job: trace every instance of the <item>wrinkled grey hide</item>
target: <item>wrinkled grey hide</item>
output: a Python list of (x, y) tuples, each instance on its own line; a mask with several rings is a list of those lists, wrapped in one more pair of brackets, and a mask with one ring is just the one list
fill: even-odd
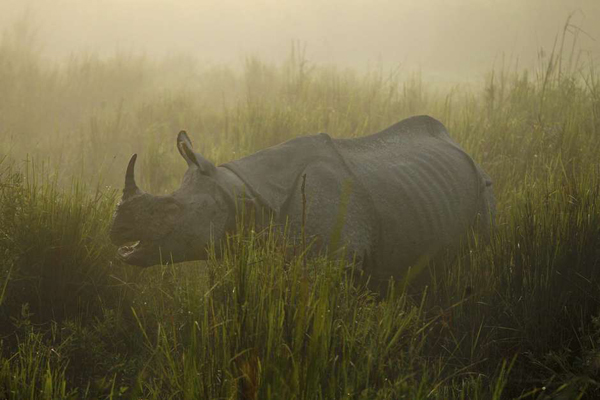
[[(489, 177), (450, 137), (442, 124), (429, 116), (419, 116), (404, 120), (376, 134), (358, 139), (333, 139), (324, 133), (298, 138), (217, 167), (192, 150), (191, 143), (184, 131), (178, 136), (178, 149), (189, 166), (180, 189), (169, 196), (153, 196), (140, 191), (133, 178), (134, 155), (128, 169), (123, 198), (116, 211), (111, 236), (116, 245), (139, 241), (136, 246), (123, 246), (118, 253), (127, 263), (148, 266), (172, 259), (176, 261), (206, 258), (206, 245), (210, 239), (221, 240), (227, 231), (235, 229), (235, 203), (243, 196), (248, 207), (271, 212), (275, 223), (283, 225), (288, 222), (292, 228), (292, 234), (299, 236), (302, 218), (302, 176), (306, 173), (306, 236), (315, 242), (312, 248), (316, 251), (328, 248), (336, 226), (342, 226), (341, 241), (348, 257), (356, 256), (363, 269), (377, 279), (402, 276), (425, 257), (434, 258), (448, 250), (453, 251), (473, 228), (488, 235), (494, 216), (494, 198)], [(339, 205), (345, 201), (347, 205), (343, 210)]]

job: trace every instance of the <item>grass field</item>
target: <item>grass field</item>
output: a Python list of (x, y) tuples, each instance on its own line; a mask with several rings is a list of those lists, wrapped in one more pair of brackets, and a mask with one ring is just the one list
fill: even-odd
[[(37, 39), (26, 25), (18, 26), (0, 44), (0, 398), (146, 398), (316, 399), (321, 398), (491, 399), (508, 398), (555, 399), (594, 398), (600, 395), (600, 166), (597, 153), (600, 130), (600, 76), (592, 62), (559, 39), (554, 49), (540, 54), (538, 68), (525, 71), (508, 62), (491, 68), (479, 85), (431, 86), (420, 74), (379, 70), (364, 73), (308, 62), (301, 46), (293, 45), (287, 59), (277, 66), (249, 57), (240, 69), (200, 65), (184, 58), (159, 62), (127, 53), (104, 59), (79, 54), (57, 65), (40, 56)], [(451, 134), (493, 178), (498, 202), (498, 224), (490, 244), (474, 243), (454, 261), (436, 269), (426, 291), (408, 296), (397, 283), (383, 299), (368, 291), (340, 265), (325, 259), (283, 259), (283, 239), (271, 233), (239, 229), (221, 259), (141, 270), (118, 262), (107, 234), (130, 154), (139, 153), (139, 185), (153, 194), (176, 189), (186, 167), (175, 148), (175, 134), (185, 127), (204, 156), (220, 164), (299, 135), (326, 132), (337, 138), (366, 135), (415, 114), (428, 114), (444, 122)]]

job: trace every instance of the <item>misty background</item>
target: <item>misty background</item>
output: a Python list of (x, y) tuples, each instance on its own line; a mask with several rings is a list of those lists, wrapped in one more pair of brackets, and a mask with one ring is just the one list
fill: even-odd
[(334, 64), (360, 69), (377, 67), (418, 69), (431, 79), (458, 80), (478, 78), (493, 65), (518, 62), (520, 69), (534, 66), (542, 48), (549, 53), (570, 15), (578, 46), (582, 55), (598, 58), (600, 49), (600, 0), (394, 0), (359, 1), (269, 0), (247, 2), (228, 0), (217, 1), (193, 0), (1, 0), (0, 5), (0, 25), (5, 33), (16, 20), (26, 16), (36, 27), (36, 33), (42, 40), (40, 50), (47, 57), (60, 61), (74, 54), (86, 53), (103, 56), (131, 52), (152, 57), (179, 57), (183, 55), (203, 63), (237, 65), (249, 55), (270, 62), (280, 61), (289, 51), (293, 40), (305, 47), (307, 59), (315, 63)]
[[(174, 136), (181, 128), (190, 131), (203, 155), (219, 164), (300, 135), (327, 132), (334, 136), (358, 136), (372, 133), (411, 115), (428, 114), (443, 121), (456, 136), (468, 132), (460, 110), (467, 110), (481, 120), (507, 105), (514, 107), (513, 120), (538, 130), (541, 108), (548, 108), (548, 81), (556, 79), (557, 99), (568, 99), (577, 86), (594, 87), (596, 66), (600, 60), (600, 0), (476, 0), (330, 1), (268, 0), (253, 2), (176, 0), (0, 0), (0, 156), (26, 166), (29, 159), (50, 164), (65, 181), (74, 173), (86, 176), (100, 175), (109, 184), (119, 188), (127, 161), (132, 153), (143, 154), (138, 167), (144, 188), (159, 193), (175, 188), (185, 167), (173, 145)], [(496, 121), (481, 127), (479, 135), (498, 125)], [(522, 116), (526, 109), (538, 109), (537, 115)], [(556, 110), (562, 111), (564, 104), (557, 100)]]

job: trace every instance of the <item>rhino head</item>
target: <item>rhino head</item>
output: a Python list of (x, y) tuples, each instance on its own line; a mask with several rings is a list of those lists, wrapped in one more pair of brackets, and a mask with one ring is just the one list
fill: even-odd
[(232, 211), (231, 173), (215, 166), (199, 154), (194, 152), (191, 142), (184, 130), (177, 136), (177, 148), (189, 166), (180, 187), (170, 195), (160, 196), (152, 195), (141, 190), (136, 183), (134, 172), (137, 155), (133, 155), (127, 167), (123, 195), (115, 211), (110, 232), (110, 240), (118, 247), (118, 257), (129, 264), (145, 267), (167, 262), (177, 262), (207, 258), (207, 245), (212, 238), (217, 242), (224, 237), (226, 230), (235, 224), (235, 206)]

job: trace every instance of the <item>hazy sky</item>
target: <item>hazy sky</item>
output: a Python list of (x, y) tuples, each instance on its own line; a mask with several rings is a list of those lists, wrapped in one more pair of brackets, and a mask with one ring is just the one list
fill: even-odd
[(574, 13), (572, 22), (599, 41), (595, 42), (582, 33), (579, 38), (580, 48), (600, 55), (600, 0), (374, 0), (368, 1), (346, 0), (259, 0), (255, 1), (155, 0), (0, 0), (0, 28), (6, 29), (27, 9), (39, 29), (46, 55), (63, 56), (82, 51), (109, 54), (116, 50), (142, 52), (155, 56), (186, 54), (202, 61), (236, 63), (248, 55), (257, 55), (269, 60), (281, 60), (288, 52), (294, 39), (306, 45), (307, 55), (311, 61), (361, 67), (402, 64), (408, 68), (418, 67), (436, 73), (465, 74), (486, 69), (503, 55), (519, 58), (524, 65), (533, 60), (542, 46), (550, 50), (556, 34), (560, 32), (569, 14)]

